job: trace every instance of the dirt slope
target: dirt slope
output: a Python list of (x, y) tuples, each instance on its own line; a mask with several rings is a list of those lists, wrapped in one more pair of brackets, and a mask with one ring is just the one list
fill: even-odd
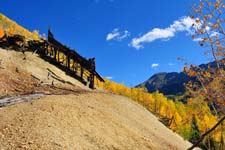
[(120, 96), (110, 94), (98, 93), (88, 93), (88, 94), (52, 96), (47, 96), (39, 100), (31, 102), (19, 104), (0, 109), (0, 145), (2, 149), (14, 149), (18, 148), (25, 149), (139, 149), (143, 150), (146, 149), (161, 150), (165, 149), (172, 150), (178, 149), (183, 150), (191, 145), (186, 142), (180, 137), (165, 127), (150, 113), (142, 107), (127, 98)]
[[(67, 75), (61, 70), (40, 58), (37, 54), (34, 54), (30, 52), (26, 52), (25, 55), (20, 52), (13, 51), (9, 50), (4, 50), (0, 48), (0, 97), (10, 95), (15, 95), (27, 93), (31, 93), (37, 91), (60, 92), (59, 90), (56, 90), (56, 88), (64, 88), (64, 92), (65, 91), (80, 89), (89, 90), (89, 89), (79, 82), (73, 78)], [(50, 86), (53, 80), (56, 86), (52, 89)], [(50, 71), (54, 73), (54, 75), (52, 74), (48, 78), (48, 74)]]
[[(91, 149), (89, 150), (98, 149), (100, 150), (105, 149), (138, 149), (142, 150), (146, 149), (159, 150), (183, 150), (190, 146), (190, 143), (186, 142), (179, 136), (168, 129), (158, 121), (159, 120), (144, 108), (128, 98), (104, 92), (96, 91), (91, 91), (74, 79), (68, 76), (63, 72), (57, 68), (39, 58), (35, 55), (28, 53), (25, 60), (23, 60), (24, 55), (17, 52), (8, 51), (0, 49), (0, 60), (2, 60), (0, 72), (0, 95), (21, 94), (30, 88), (34, 88), (33, 90), (50, 90), (55, 91), (48, 87), (41, 86), (36, 89), (35, 84), (40, 81), (33, 80), (30, 76), (34, 76), (38, 78), (43, 82), (50, 83), (52, 79), (47, 79), (47, 72), (46, 68), (50, 69), (64, 80), (69, 81), (76, 86), (73, 86), (59, 82), (56, 86), (63, 88), (67, 88), (78, 89), (86, 92), (72, 92), (68, 95), (51, 95), (43, 97), (38, 100), (33, 101), (0, 108), (0, 150), (11, 149), (50, 149), (54, 150), (61, 149)], [(15, 68), (18, 68), (19, 72), (15, 72)], [(16, 85), (13, 83), (19, 79)], [(16, 88), (21, 88), (19, 92)]]

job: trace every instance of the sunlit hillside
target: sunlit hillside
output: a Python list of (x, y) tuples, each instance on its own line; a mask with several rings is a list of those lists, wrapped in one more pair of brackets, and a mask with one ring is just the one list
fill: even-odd
[(23, 27), (19, 25), (15, 22), (8, 18), (4, 15), (0, 13), (0, 38), (3, 34), (3, 30), (2, 32), (3, 29), (7, 34), (11, 35), (18, 34), (25, 36), (27, 38), (29, 38), (37, 40), (39, 37), (38, 31), (36, 30), (35, 30), (32, 32), (31, 32)]
[[(126, 1), (112, 0), (66, 1), (49, 1), (40, 0), (23, 3), (16, 1), (2, 1), (0, 16), (0, 149), (55, 149), (134, 150), (225, 150), (225, 0), (208, 0), (186, 1), (174, 0), (174, 2), (162, 0), (155, 1), (139, 0), (131, 0), (128, 6)], [(46, 27), (51, 25), (51, 30)]]
[[(0, 75), (0, 97), (8, 98), (14, 95), (22, 95), (36, 91), (48, 92), (48, 94), (37, 99), (30, 100), (26, 102), (0, 108), (0, 149), (39, 149), (44, 150), (67, 149), (114, 150), (114, 149), (129, 150), (137, 149), (146, 150), (169, 150), (173, 149), (182, 150), (187, 149), (191, 144), (164, 126), (155, 116), (140, 105), (126, 97), (105, 91), (95, 90), (91, 90), (74, 78), (73, 78), (57, 67), (47, 62), (32, 52), (26, 52), (26, 60), (23, 60), (24, 56), (21, 52), (10, 50), (0, 49), (0, 60), (2, 60)], [(49, 70), (54, 74), (48, 77)], [(53, 82), (54, 80), (54, 86), (47, 86)], [(0, 107), (2, 101), (0, 98)]]
[[(191, 141), (195, 141), (201, 135), (216, 124), (217, 120), (215, 116), (211, 113), (210, 109), (205, 101), (203, 97), (189, 98), (187, 104), (182, 103), (177, 100), (173, 100), (169, 99), (161, 93), (157, 92), (153, 93), (148, 93), (146, 89), (140, 88), (130, 88), (122, 84), (119, 84), (109, 80), (105, 79), (107, 81), (104, 83), (97, 82), (98, 86), (108, 91), (128, 97), (135, 101), (136, 101), (158, 117), (160, 121), (162, 121), (166, 126), (182, 136), (183, 137)], [(215, 143), (219, 143), (221, 134), (219, 129), (215, 131), (215, 132), (205, 139), (204, 143), (208, 143), (208, 141)], [(201, 107), (198, 106), (201, 105)]]

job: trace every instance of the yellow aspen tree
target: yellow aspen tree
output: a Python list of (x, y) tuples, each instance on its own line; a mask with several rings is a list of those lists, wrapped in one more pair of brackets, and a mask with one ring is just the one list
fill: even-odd
[(5, 32), (2, 26), (0, 26), (0, 38), (2, 38), (3, 37), (5, 33), (3, 32)]

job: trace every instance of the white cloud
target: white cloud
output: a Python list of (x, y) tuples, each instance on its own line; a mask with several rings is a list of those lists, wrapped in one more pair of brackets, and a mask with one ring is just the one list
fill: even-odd
[(173, 21), (175, 22), (171, 25), (170, 26), (169, 28), (175, 32), (181, 31), (179, 32), (186, 31), (189, 33), (192, 33), (193, 30), (192, 25), (195, 24), (196, 24), (194, 19), (193, 19), (189, 17), (185, 16), (186, 17), (183, 17), (179, 20)]
[(116, 27), (112, 32), (107, 34), (106, 39), (106, 41), (114, 40), (121, 41), (126, 38), (130, 36), (130, 32), (127, 30), (126, 30), (123, 32), (119, 31), (118, 27), (117, 29)]
[(154, 41), (158, 39), (164, 40), (166, 41), (171, 38), (175, 36), (175, 33), (180, 32), (184, 32), (184, 31), (188, 33), (188, 34), (192, 33), (193, 29), (192, 26), (195, 22), (192, 18), (185, 16), (180, 19), (175, 21), (168, 27), (163, 29), (157, 28), (155, 28), (151, 30), (145, 34), (140, 37), (134, 38), (132, 40), (130, 44), (129, 45), (137, 49), (143, 48), (143, 43), (149, 43)]
[(108, 33), (106, 39), (108, 41), (113, 39), (119, 36), (120, 35), (119, 30), (120, 29), (116, 28), (111, 32), (113, 33)]
[(157, 68), (159, 65), (160, 64), (154, 63), (150, 66), (153, 68)]
[[(210, 32), (210, 29), (207, 29), (210, 36), (210, 37), (219, 36), (220, 36), (220, 33), (213, 31)], [(203, 40), (203, 36), (202, 38), (200, 37), (196, 38), (194, 38), (193, 41), (198, 42), (204, 41)]]
[(104, 78), (111, 80), (115, 77), (110, 76), (108, 76)]
[(154, 29), (142, 36), (138, 38), (133, 38), (131, 44), (131, 46), (137, 49), (143, 48), (144, 47), (140, 44), (144, 43), (148, 43), (153, 41), (157, 39), (167, 39), (174, 36), (174, 32), (168, 29), (169, 28), (165, 29), (154, 28)]
[(120, 41), (130, 36), (130, 32), (127, 30), (126, 30), (123, 32), (125, 33), (118, 37), (118, 38)]

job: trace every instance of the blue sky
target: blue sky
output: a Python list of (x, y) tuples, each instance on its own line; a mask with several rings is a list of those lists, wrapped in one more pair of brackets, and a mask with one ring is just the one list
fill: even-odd
[(181, 71), (184, 64), (185, 63), (177, 60), (178, 57), (183, 57), (186, 62), (197, 64), (205, 63), (211, 60), (203, 56), (203, 50), (198, 46), (198, 42), (192, 40), (190, 26), (191, 20), (188, 16), (191, 11), (190, 7), (194, 0), (103, 0), (39, 0), (33, 1), (29, 0), (17, 1), (1, 0), (0, 12), (4, 14), (30, 30), (38, 29), (40, 33), (47, 33), (48, 28), (50, 27), (58, 40), (79, 52), (83, 56), (87, 58), (92, 57), (96, 57), (97, 70), (101, 75), (109, 78), (119, 83), (123, 83), (129, 86), (134, 86), (146, 80), (155, 73), (160, 72), (164, 72)]

